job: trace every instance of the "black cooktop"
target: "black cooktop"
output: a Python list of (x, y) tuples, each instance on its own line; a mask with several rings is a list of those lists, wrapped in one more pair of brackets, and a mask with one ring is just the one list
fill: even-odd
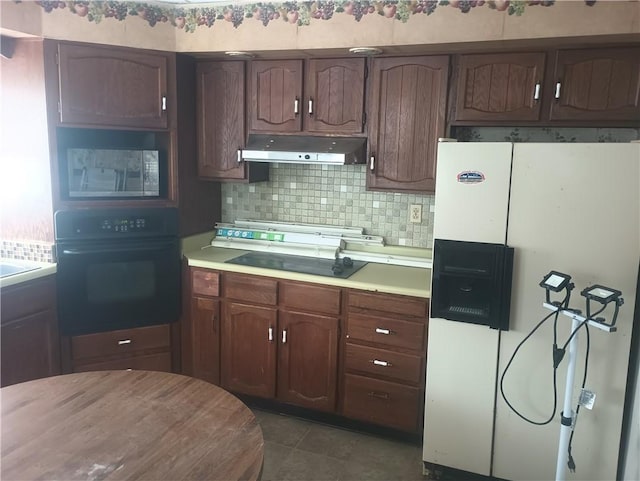
[(250, 252), (226, 261), (227, 263), (301, 273), (331, 277), (341, 278), (345, 279), (368, 263), (364, 261), (352, 260), (347, 257), (343, 259), (329, 259), (283, 254), (260, 252)]

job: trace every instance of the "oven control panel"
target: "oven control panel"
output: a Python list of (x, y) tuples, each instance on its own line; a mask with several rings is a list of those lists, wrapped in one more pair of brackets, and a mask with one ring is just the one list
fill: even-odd
[(103, 231), (112, 232), (136, 232), (145, 231), (149, 223), (144, 217), (139, 217), (137, 218), (113, 218), (103, 219), (100, 225), (100, 229)]
[(174, 236), (178, 234), (178, 214), (176, 208), (113, 208), (115, 209), (64, 211), (57, 211), (54, 218), (56, 240), (105, 239), (120, 237), (129, 238), (160, 236)]

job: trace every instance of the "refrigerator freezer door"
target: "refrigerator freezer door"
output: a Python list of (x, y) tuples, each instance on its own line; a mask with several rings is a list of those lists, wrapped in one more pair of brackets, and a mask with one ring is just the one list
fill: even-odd
[(441, 319), (430, 319), (429, 330), (423, 448), (423, 460), (427, 462), (484, 475), (490, 475), (492, 440), (494, 395), (499, 333), (485, 326), (467, 324)]
[[(611, 334), (592, 328), (587, 388), (598, 394), (593, 411), (581, 410), (577, 422), (572, 451), (577, 466), (576, 479), (615, 479), (618, 458), (640, 248), (640, 144), (600, 144), (515, 144), (509, 218), (508, 244), (516, 249), (511, 310), (511, 331), (502, 334), (500, 349), (500, 374), (516, 346), (548, 311), (542, 307), (545, 292), (537, 285), (549, 271), (554, 270), (571, 275), (576, 287), (569, 306), (585, 310), (585, 299), (578, 293), (588, 285), (602, 284), (622, 291), (626, 302), (621, 308), (617, 322), (618, 332)], [(495, 433), (494, 476), (510, 480), (554, 479), (560, 426), (560, 407), (551, 425), (534, 426), (518, 418), (498, 395)], [(525, 345), (512, 365), (503, 385), (511, 403), (537, 422), (550, 416), (553, 400), (551, 359), (552, 331), (550, 320)], [(578, 394), (582, 378), (586, 334), (581, 330), (579, 334), (579, 350), (574, 393)], [(565, 359), (558, 370), (558, 405), (562, 407), (567, 365)], [(568, 338), (571, 319), (566, 316), (559, 316), (559, 344)]]
[[(426, 383), (423, 452), (423, 461), (435, 464), (486, 475), (490, 475), (499, 331), (483, 326), (438, 319), (430, 319)], [(512, 143), (440, 143), (438, 147), (438, 165), (436, 182), (434, 236), (438, 239), (504, 244), (506, 237), (512, 147)]]
[(436, 184), (434, 229), (434, 238), (478, 242), (505, 243), (507, 218), (512, 147), (512, 143), (471, 143), (443, 142), (438, 145), (438, 162)]

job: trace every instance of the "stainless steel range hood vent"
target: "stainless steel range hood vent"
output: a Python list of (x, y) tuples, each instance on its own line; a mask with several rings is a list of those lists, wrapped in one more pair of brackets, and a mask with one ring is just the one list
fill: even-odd
[(269, 135), (250, 135), (245, 149), (241, 151), (242, 159), (246, 161), (281, 163), (316, 164), (331, 164), (335, 165), (356, 164), (362, 164), (366, 162), (366, 139), (361, 137), (325, 137), (303, 136)]

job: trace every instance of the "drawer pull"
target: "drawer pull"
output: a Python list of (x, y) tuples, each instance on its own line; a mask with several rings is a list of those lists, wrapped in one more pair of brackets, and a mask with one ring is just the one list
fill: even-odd
[(118, 341), (118, 345), (125, 345), (133, 343), (131, 339), (126, 339), (124, 340), (120, 340)]
[(392, 364), (386, 361), (378, 360), (379, 359), (375, 359), (370, 361), (371, 362), (375, 365), (380, 366), (387, 367), (391, 367), (392, 365)]
[(382, 328), (376, 328), (375, 331), (377, 334), (381, 334), (388, 335), (392, 334), (391, 330)]
[(382, 392), (384, 393), (372, 391), (367, 393), (368, 396), (377, 398), (382, 399), (389, 400), (390, 398), (389, 394)]

